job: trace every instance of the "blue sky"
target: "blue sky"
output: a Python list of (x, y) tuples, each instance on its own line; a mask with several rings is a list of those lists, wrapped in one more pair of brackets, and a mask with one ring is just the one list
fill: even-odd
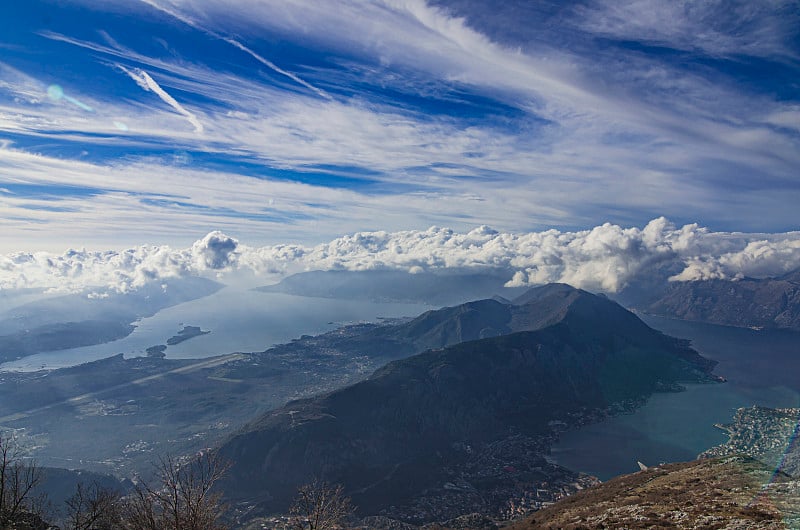
[(72, 247), (113, 248), (145, 244), (187, 245), (215, 229), (257, 245), (284, 243), (318, 244), (355, 231), (423, 230), (434, 225), (466, 232), (482, 224), (514, 234), (547, 229), (576, 230), (608, 223), (641, 227), (661, 215), (678, 224), (697, 222), (714, 230), (775, 233), (797, 230), (800, 199), (800, 2), (665, 2), (657, 0), (516, 1), (327, 0), (205, 0), (55, 1), (33, 0), (1, 4), (0, 8), (0, 253)]

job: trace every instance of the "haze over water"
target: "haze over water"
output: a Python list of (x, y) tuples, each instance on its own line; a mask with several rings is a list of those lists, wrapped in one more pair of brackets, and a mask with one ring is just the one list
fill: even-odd
[(126, 357), (143, 356), (147, 347), (163, 344), (185, 325), (197, 326), (212, 332), (166, 348), (167, 358), (203, 358), (227, 353), (262, 351), (276, 344), (287, 342), (304, 334), (314, 335), (334, 329), (344, 324), (362, 321), (373, 321), (380, 317), (415, 316), (431, 308), (424, 304), (391, 303), (304, 297), (278, 293), (268, 293), (233, 287), (226, 287), (211, 295), (162, 310), (155, 315), (138, 321), (136, 330), (123, 339), (103, 344), (44, 353), (27, 357), (0, 365), (0, 370), (27, 371), (67, 367), (104, 358), (121, 353)]

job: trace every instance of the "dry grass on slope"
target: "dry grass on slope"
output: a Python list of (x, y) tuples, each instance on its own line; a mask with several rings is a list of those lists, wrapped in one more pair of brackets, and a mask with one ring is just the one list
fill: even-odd
[(772, 529), (797, 528), (800, 523), (800, 482), (782, 474), (773, 477), (773, 471), (756, 461), (742, 455), (675, 464), (669, 464), (613, 479), (596, 487), (586, 490), (539, 511), (529, 518), (509, 526), (512, 530), (533, 529), (650, 529), (654, 528), (707, 529)]

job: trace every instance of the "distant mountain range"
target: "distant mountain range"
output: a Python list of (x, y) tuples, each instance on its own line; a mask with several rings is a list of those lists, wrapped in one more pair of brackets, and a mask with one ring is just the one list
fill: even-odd
[[(444, 471), (468, 457), (464, 454), (516, 434), (542, 439), (552, 435), (554, 424), (574, 424), (589, 415), (606, 413), (613, 404), (638, 401), (658, 390), (675, 390), (677, 381), (711, 381), (714, 362), (703, 358), (686, 343), (650, 329), (634, 315), (609, 299), (556, 283), (528, 291), (512, 303), (495, 300), (485, 300), (429, 312), (405, 324), (381, 331), (385, 340), (432, 348), (418, 355), (389, 363), (364, 381), (318, 397), (294, 401), (255, 420), (223, 444), (220, 452), (234, 464), (224, 490), (234, 500), (259, 501), (262, 511), (285, 511), (298, 485), (317, 477), (343, 485), (364, 514), (377, 513), (454, 478)], [(546, 447), (530, 455), (531, 461), (541, 459)], [(478, 481), (463, 487), (481, 488)]]
[[(731, 326), (777, 328), (800, 330), (800, 269), (779, 277), (762, 279), (746, 278), (731, 280), (707, 280), (683, 282), (667, 282), (663, 280), (664, 271), (659, 271), (656, 279), (641, 278), (613, 298), (628, 306), (650, 314)], [(510, 275), (508, 271), (444, 273), (428, 272), (413, 274), (402, 271), (313, 271), (292, 275), (273, 285), (257, 288), (261, 291), (286, 293), (303, 296), (381, 301), (427, 303), (435, 306), (460, 304), (466, 301), (492, 297), (514, 299), (524, 293), (526, 289), (504, 287)]]
[(746, 278), (734, 280), (713, 280), (670, 283), (664, 294), (658, 298), (636, 306), (645, 312), (658, 315), (717, 324), (745, 327), (782, 328), (800, 330), (800, 270), (780, 277), (763, 279)]
[(512, 298), (523, 292), (525, 288), (510, 288), (504, 286), (511, 277), (512, 272), (499, 270), (483, 272), (423, 272), (414, 274), (403, 271), (390, 270), (352, 271), (335, 270), (331, 271), (309, 271), (288, 276), (277, 284), (256, 288), (264, 292), (274, 292), (313, 297), (366, 300), (382, 302), (403, 302), (424, 303), (436, 306), (459, 304), (467, 301), (499, 295)]

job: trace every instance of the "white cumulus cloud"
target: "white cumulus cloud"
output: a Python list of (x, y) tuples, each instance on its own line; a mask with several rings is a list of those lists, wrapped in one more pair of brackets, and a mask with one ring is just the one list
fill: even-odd
[(201, 269), (222, 269), (232, 264), (236, 258), (236, 250), (239, 244), (237, 240), (226, 235), (219, 231), (215, 231), (208, 234), (202, 239), (195, 242), (192, 246), (192, 254), (195, 258), (194, 263)]
[(107, 287), (124, 293), (152, 281), (179, 276), (233, 274), (240, 272), (259, 275), (287, 274), (307, 270), (354, 270), (397, 269), (416, 273), (433, 270), (498, 269), (508, 273), (509, 285), (520, 286), (559, 281), (595, 291), (617, 292), (641, 275), (658, 274), (660, 270), (680, 271), (669, 279), (676, 282), (702, 279), (775, 276), (800, 267), (800, 232), (761, 234), (717, 232), (693, 224), (677, 227), (661, 216), (642, 227), (624, 227), (608, 223), (586, 230), (572, 232), (555, 230), (515, 234), (495, 231), (485, 225), (463, 234), (447, 228), (432, 227), (427, 230), (362, 232), (344, 236), (316, 246), (290, 244), (250, 247), (219, 231), (213, 231), (186, 249), (172, 249), (166, 246), (142, 246), (121, 251), (90, 252), (85, 250), (71, 250), (59, 255), (43, 252), (0, 255), (0, 289), (41, 288), (69, 291), (92, 287)]

